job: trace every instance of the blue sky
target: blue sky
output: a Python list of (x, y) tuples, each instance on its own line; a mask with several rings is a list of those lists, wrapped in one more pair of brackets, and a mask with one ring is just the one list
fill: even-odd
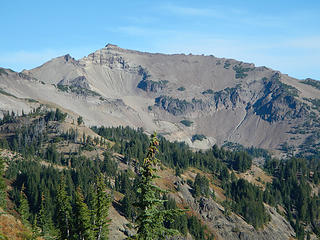
[(49, 1), (2, 0), (0, 7), (0, 66), (19, 71), (36, 67), (52, 58), (69, 53), (76, 58), (81, 58), (111, 42), (123, 48), (152, 52), (171, 53), (187, 53), (211, 55), (219, 57), (234, 58), (242, 61), (254, 63), (258, 66), (264, 65), (301, 79), (309, 77), (320, 80), (320, 1), (274, 0), (263, 1), (257, 0), (238, 1), (234, 0), (226, 1), (144, 1), (140, 0), (106, 1), (59, 0)]

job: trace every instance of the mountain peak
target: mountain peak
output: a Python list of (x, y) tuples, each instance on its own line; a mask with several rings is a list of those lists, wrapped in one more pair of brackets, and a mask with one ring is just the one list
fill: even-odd
[(108, 43), (105, 47), (105, 48), (110, 49), (119, 49), (119, 47), (118, 46), (114, 44)]

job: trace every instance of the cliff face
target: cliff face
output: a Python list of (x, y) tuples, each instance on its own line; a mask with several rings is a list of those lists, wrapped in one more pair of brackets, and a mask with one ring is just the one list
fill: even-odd
[[(319, 109), (315, 107), (320, 95), (320, 91), (312, 81), (300, 81), (265, 67), (255, 67), (254, 64), (245, 63), (230, 59), (222, 59), (211, 56), (204, 56), (177, 54), (171, 55), (146, 53), (124, 49), (108, 44), (107, 46), (77, 61), (69, 55), (56, 58), (32, 70), (16, 73), (2, 68), (0, 74), (0, 87), (7, 95), (1, 94), (1, 110), (27, 111), (34, 107), (25, 99), (33, 99), (39, 102), (59, 106), (82, 116), (88, 125), (127, 125), (135, 127), (142, 127), (149, 132), (156, 130), (171, 140), (185, 141), (192, 146), (206, 148), (215, 143), (222, 144), (226, 141), (237, 142), (243, 145), (277, 149), (286, 142), (298, 149), (312, 133), (303, 128), (305, 122), (312, 122), (313, 132), (319, 132)], [(194, 134), (202, 134), (211, 140), (194, 143), (190, 140)], [(188, 127), (179, 122), (183, 120), (189, 120), (193, 124)], [(299, 129), (299, 136), (294, 132)]]

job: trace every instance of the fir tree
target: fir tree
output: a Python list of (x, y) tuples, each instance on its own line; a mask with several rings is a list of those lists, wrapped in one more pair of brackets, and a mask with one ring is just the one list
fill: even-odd
[(45, 196), (42, 192), (41, 197), (41, 203), (39, 212), (37, 220), (37, 224), (41, 229), (41, 235), (44, 236), (49, 235), (49, 236), (53, 234), (53, 226), (52, 217), (51, 217), (47, 208), (47, 205)]
[(41, 235), (40, 234), (41, 229), (38, 227), (37, 222), (38, 221), (37, 218), (37, 213), (34, 217), (34, 219), (31, 227), (32, 235), (32, 239), (39, 239), (37, 238)]
[(1, 156), (0, 159), (0, 207), (5, 208), (6, 204), (6, 186), (3, 175), (4, 175), (4, 160)]
[(63, 177), (62, 177), (58, 188), (57, 195), (57, 225), (60, 232), (60, 238), (63, 239), (70, 239), (71, 235), (71, 215), (72, 209), (70, 201), (70, 196), (68, 196), (66, 190), (65, 181)]
[(165, 200), (161, 200), (160, 195), (165, 192), (153, 184), (153, 180), (157, 177), (155, 174), (157, 165), (159, 164), (159, 160), (155, 156), (158, 151), (157, 146), (160, 145), (155, 133), (151, 137), (147, 155), (142, 164), (140, 171), (140, 181), (139, 186), (137, 191), (138, 195), (138, 199), (136, 205), (139, 209), (137, 221), (137, 234), (129, 239), (150, 240), (165, 239), (165, 237), (170, 235), (177, 234), (177, 230), (171, 229), (167, 229), (164, 225), (164, 221), (170, 221), (176, 216), (181, 215), (181, 210), (175, 209), (171, 209), (167, 210), (163, 209)]
[(90, 221), (90, 212), (87, 205), (84, 201), (84, 198), (81, 190), (78, 186), (75, 197), (74, 218), (74, 230), (75, 232), (74, 237), (75, 239), (84, 240), (93, 240), (94, 238), (93, 239), (92, 225)]
[(94, 234), (94, 238), (97, 240), (104, 240), (108, 239), (108, 232), (109, 234), (108, 226), (110, 222), (108, 218), (108, 214), (110, 203), (110, 197), (107, 196), (106, 191), (106, 185), (104, 181), (104, 178), (102, 174), (100, 174), (96, 181), (96, 186), (95, 195), (93, 199), (93, 206)]
[(21, 216), (22, 223), (26, 225), (29, 224), (28, 220), (30, 216), (29, 204), (26, 196), (24, 192), (25, 188), (23, 184), (20, 193), (20, 195), (18, 211)]

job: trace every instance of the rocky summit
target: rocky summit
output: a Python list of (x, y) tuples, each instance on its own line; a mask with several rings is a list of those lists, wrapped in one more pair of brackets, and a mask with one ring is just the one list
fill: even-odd
[(257, 67), (253, 64), (212, 56), (176, 54), (171, 55), (155, 53), (149, 53), (123, 49), (115, 45), (109, 44), (103, 48), (79, 60), (67, 55), (55, 58), (36, 68), (18, 73), (8, 69), (0, 68), (0, 109), (2, 113), (12, 110), (20, 115), (22, 111), (27, 112), (42, 104), (60, 108), (75, 116), (82, 116), (86, 125), (122, 126), (141, 127), (147, 132), (155, 131), (172, 141), (183, 141), (196, 149), (206, 149), (215, 144), (222, 145), (227, 142), (238, 143), (248, 147), (252, 146), (274, 150), (283, 150), (308, 154), (316, 149), (319, 143), (320, 125), (319, 115), (320, 107), (320, 87), (317, 81), (312, 79), (298, 80), (264, 66)]

